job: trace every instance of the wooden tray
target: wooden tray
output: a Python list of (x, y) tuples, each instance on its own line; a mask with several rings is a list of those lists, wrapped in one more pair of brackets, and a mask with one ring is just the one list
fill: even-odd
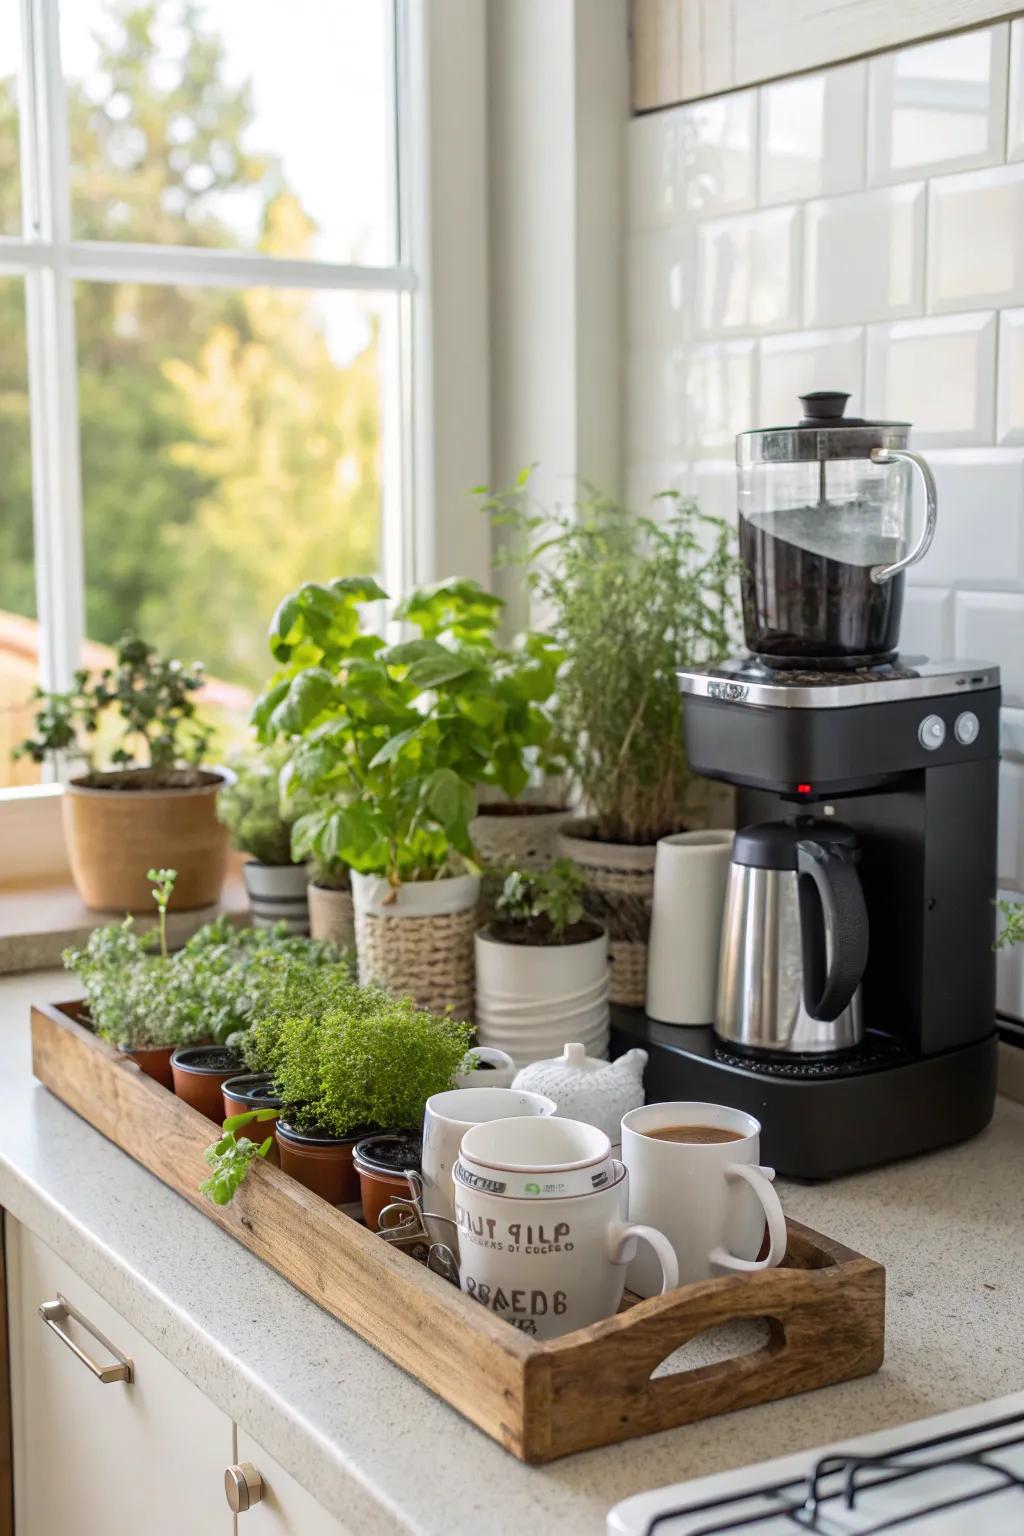
[[(791, 1220), (786, 1265), (754, 1276), (724, 1276), (626, 1306), (618, 1315), (554, 1341), (538, 1342), (523, 1334), (275, 1168), (258, 1162), (229, 1207), (213, 1206), (196, 1189), (208, 1171), (202, 1153), (214, 1138), (213, 1123), (159, 1085), (81, 1023), (82, 1003), (32, 1008), (33, 1069), (38, 1078), (76, 1112), (343, 1323), (369, 1341), (519, 1458), (537, 1463), (868, 1374), (883, 1363), (885, 1271), (881, 1265)], [(722, 1323), (763, 1318), (769, 1322), (767, 1343), (752, 1353), (652, 1380), (656, 1368), (691, 1338)]]

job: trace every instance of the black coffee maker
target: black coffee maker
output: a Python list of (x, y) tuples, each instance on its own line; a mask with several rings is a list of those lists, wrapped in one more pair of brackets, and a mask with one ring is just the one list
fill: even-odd
[[(655, 1023), (638, 1010), (613, 1010), (613, 1053), (641, 1044), (651, 1054), (645, 1080), (649, 1098), (719, 1101), (745, 1109), (762, 1120), (764, 1160), (790, 1176), (824, 1178), (946, 1145), (974, 1134), (992, 1118), (996, 1076), (994, 913), (996, 866), (1000, 683), (996, 665), (898, 655), (903, 570), (927, 552), (937, 519), (934, 486), (926, 464), (907, 449), (908, 424), (845, 420), (842, 394), (803, 396), (805, 416), (795, 426), (739, 435), (737, 450), (745, 637), (751, 653), (713, 668), (680, 671), (688, 762), (694, 772), (735, 785), (738, 828), (810, 819), (853, 837), (867, 920), (867, 955), (859, 988), (863, 1027), (854, 1046), (807, 1049), (807, 1031), (744, 1045), (724, 1023), (693, 1028)], [(917, 469), (925, 488), (924, 530), (911, 546), (909, 466)]]

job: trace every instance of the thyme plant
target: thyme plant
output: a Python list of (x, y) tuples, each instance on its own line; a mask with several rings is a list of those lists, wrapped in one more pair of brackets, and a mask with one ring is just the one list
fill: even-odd
[(484, 511), (513, 532), (511, 559), (524, 565), (528, 590), (565, 657), (558, 676), (555, 715), (559, 737), (569, 745), (570, 769), (601, 841), (644, 845), (682, 826), (688, 774), (682, 734), (682, 709), (675, 673), (681, 666), (714, 664), (730, 651), (738, 610), (734, 591), (741, 564), (732, 553), (728, 526), (676, 492), (667, 492), (657, 499), (665, 514), (658, 518), (635, 515), (591, 489), (574, 506), (545, 511), (532, 504), (525, 473), (510, 491), (484, 495)]

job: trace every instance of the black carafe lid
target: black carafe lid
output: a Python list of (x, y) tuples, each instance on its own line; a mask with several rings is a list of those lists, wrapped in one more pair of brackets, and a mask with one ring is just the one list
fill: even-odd
[(739, 829), (735, 835), (731, 859), (732, 863), (753, 868), (796, 871), (798, 862), (797, 847), (802, 840), (842, 847), (853, 860), (859, 856), (858, 841), (853, 831), (841, 823), (807, 816), (799, 816), (775, 822), (759, 823)]
[(817, 390), (798, 396), (803, 414), (794, 425), (749, 430), (736, 435), (736, 463), (817, 461), (824, 462), (834, 459), (869, 458), (873, 449), (906, 448), (911, 424), (897, 421), (873, 421), (863, 418), (846, 417), (844, 413), (850, 393), (838, 390)]

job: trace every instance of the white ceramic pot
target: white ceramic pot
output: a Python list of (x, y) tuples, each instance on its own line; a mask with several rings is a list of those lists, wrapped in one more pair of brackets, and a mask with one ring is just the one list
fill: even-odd
[(679, 1025), (702, 1025), (714, 1022), (723, 910), (734, 832), (709, 830), (674, 835), (659, 840), (656, 854), (653, 907), (648, 954), (646, 1009), (648, 1016), (660, 1022)]
[(540, 1057), (556, 1054), (567, 1040), (583, 1040), (589, 1045), (608, 1033), (608, 940), (605, 933), (583, 943), (545, 946), (511, 944), (496, 939), (483, 929), (475, 937), (476, 973), (476, 1017), (481, 1043), (508, 1051), (519, 1067)]
[(289, 934), (306, 935), (311, 931), (307, 898), (309, 871), (307, 864), (274, 865), (249, 859), (243, 866), (243, 877), (250, 904), (253, 928), (269, 928), (280, 922), (285, 922)]
[(509, 1088), (517, 1070), (515, 1062), (507, 1053), (499, 1049), (478, 1045), (469, 1051), (454, 1079), (455, 1087), (459, 1089), (494, 1088)]

